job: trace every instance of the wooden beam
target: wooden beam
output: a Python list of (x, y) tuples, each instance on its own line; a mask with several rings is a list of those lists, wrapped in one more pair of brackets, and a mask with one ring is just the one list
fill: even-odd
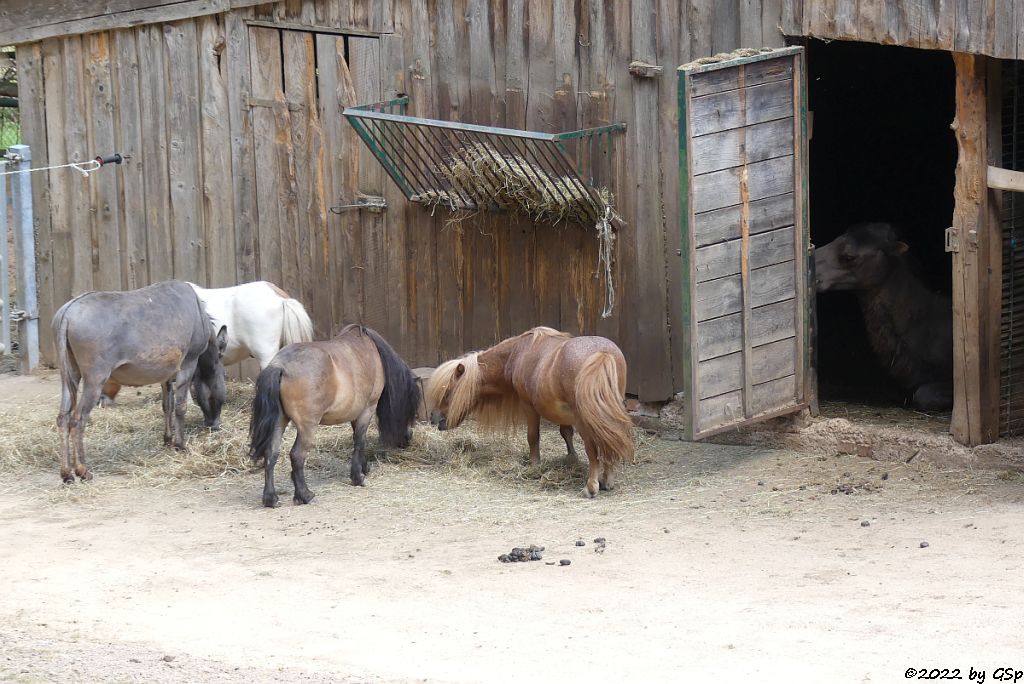
[(953, 228), (960, 237), (961, 249), (953, 254), (954, 405), (950, 430), (956, 440), (970, 446), (994, 441), (998, 436), (998, 393), (999, 389), (1001, 236), (998, 222), (991, 221), (988, 212), (987, 174), (988, 162), (988, 108), (986, 84), (987, 66), (984, 58), (964, 53), (953, 53), (956, 70), (956, 115), (951, 127), (955, 134), (959, 151), (954, 192), (955, 201)]
[(53, 37), (74, 35), (106, 30), (166, 22), (224, 12), (230, 8), (229, 0), (179, 0), (172, 3), (132, 10), (130, 3), (124, 11), (104, 13), (104, 3), (75, 3), (79, 5), (93, 7), (97, 11), (91, 16), (78, 16), (72, 19), (59, 20), (63, 15), (59, 13), (44, 13), (45, 6), (33, 22), (20, 24), (4, 24), (11, 27), (0, 31), (0, 45), (15, 45), (33, 42)]
[(987, 173), (987, 184), (990, 189), (995, 190), (1003, 190), (1017, 192), (1024, 192), (1024, 172), (1010, 170), (993, 166), (988, 166)]

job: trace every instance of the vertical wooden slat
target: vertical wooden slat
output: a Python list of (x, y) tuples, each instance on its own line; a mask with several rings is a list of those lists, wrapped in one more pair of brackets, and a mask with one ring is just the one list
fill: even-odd
[(806, 35), (804, 23), (804, 0), (783, 0), (782, 7), (782, 30), (785, 35)]
[(252, 107), (254, 156), (256, 167), (256, 201), (259, 219), (257, 234), (258, 246), (258, 277), (286, 286), (282, 281), (281, 249), (282, 198), (286, 191), (282, 186), (280, 158), (286, 155), (288, 128), (283, 125), (287, 119), (287, 108), (282, 89), (283, 77), (282, 72), (280, 32), (276, 29), (253, 27), (250, 31), (250, 62), (252, 86), (252, 98), (272, 105), (259, 104)]
[(956, 70), (956, 116), (952, 125), (959, 148), (954, 191), (955, 202), (953, 224), (960, 237), (961, 249), (953, 254), (954, 384), (954, 404), (951, 425), (953, 436), (960, 442), (971, 446), (995, 440), (998, 434), (999, 306), (991, 304), (990, 288), (998, 288), (1000, 283), (989, 278), (990, 269), (999, 270), (1000, 224), (988, 222), (987, 195), (986, 71), (984, 58), (969, 54), (953, 53)]
[[(763, 4), (762, 0), (739, 0), (739, 45), (746, 47), (759, 47), (763, 45), (763, 29), (762, 16)], [(659, 17), (665, 16), (659, 13)]]
[[(451, 358), (465, 351), (464, 326), (466, 321), (465, 300), (465, 264), (461, 224), (445, 225), (437, 234), (437, 271), (440, 320), (438, 327), (442, 357)], [(464, 86), (460, 79), (456, 63), (457, 46), (454, 21), (456, 21), (451, 2), (444, 0), (429, 0), (427, 4), (429, 15), (433, 20), (435, 47), (432, 52), (434, 81), (433, 85), (436, 96), (434, 117), (456, 121), (462, 121), (462, 106), (468, 106), (468, 99), (462, 91)]]
[[(44, 53), (40, 42), (17, 48), (16, 56), (18, 71), (19, 113), (22, 141), (31, 148), (33, 167), (49, 166), (50, 160), (47, 147), (47, 126), (44, 71)], [(44, 363), (53, 364), (52, 335), (49, 322), (58, 305), (54, 302), (53, 241), (51, 219), (50, 189), (45, 175), (39, 175), (32, 181), (32, 205), (36, 236), (36, 268), (38, 292), (39, 333), (40, 357)], [(1, 210), (6, 211), (6, 195), (2, 200), (4, 204)]]
[(711, 23), (712, 52), (716, 53), (727, 52), (740, 47), (739, 40), (740, 20), (738, 2), (714, 2)]
[[(681, 300), (683, 275), (682, 270), (680, 227), (679, 132), (678, 78), (675, 73), (667, 70), (658, 83), (658, 127), (661, 173), (661, 194), (663, 206), (662, 228), (664, 232), (664, 258), (666, 265), (665, 285), (668, 316), (668, 341), (670, 356), (672, 393), (683, 390), (683, 348), (682, 341), (686, 328)], [(664, 21), (664, 17), (671, 17), (674, 3), (667, 0), (658, 0), (658, 16), (663, 19), (657, 22), (658, 64), (672, 64), (687, 61), (685, 33), (673, 30), (671, 21)]]
[(200, 107), (202, 202), (201, 208), (206, 278), (206, 287), (223, 287), (236, 285), (236, 270), (232, 183), (230, 120), (228, 109), (227, 59), (224, 54), (227, 45), (222, 18), (215, 16), (197, 18), (198, 44), (198, 65), (200, 89)]
[[(121, 240), (119, 218), (120, 175), (115, 167), (91, 176), (89, 186), (93, 236), (94, 266), (94, 288), (114, 292), (123, 288), (121, 269)], [(114, 90), (111, 76), (110, 35), (106, 31), (86, 35), (83, 40), (87, 58), (86, 71), (88, 82), (86, 89), (87, 105), (86, 118), (94, 154), (107, 155), (115, 152)]]
[(811, 8), (809, 17), (810, 31), (811, 35), (818, 36), (830, 36), (835, 34), (836, 28), (836, 5), (844, 0), (814, 0), (810, 4)]
[(317, 97), (317, 78), (314, 35), (306, 32), (286, 31), (283, 35), (285, 74), (285, 97), (292, 107), (290, 115), (292, 150), (294, 157), (295, 186), (297, 207), (296, 222), (285, 234), (290, 234), (296, 245), (297, 271), (296, 289), (290, 292), (293, 296), (303, 302), (315, 322), (329, 316), (329, 285), (325, 244), (326, 218), (325, 213), (323, 139)]
[[(521, 216), (510, 217), (508, 237), (501, 260), (501, 268), (508, 276), (506, 299), (507, 303), (507, 324), (501, 333), (506, 336), (518, 334), (535, 324), (536, 316), (534, 296), (535, 286), (536, 225)], [(527, 90), (529, 80), (529, 64), (527, 56), (527, 0), (508, 0), (506, 17), (505, 102), (505, 119), (507, 127), (526, 128)]]
[[(588, 330), (585, 307), (589, 283), (584, 282), (585, 260), (589, 262), (590, 247), (594, 239), (594, 226), (571, 223), (560, 226), (541, 225), (538, 230), (551, 233), (559, 245), (554, 252), (542, 252), (542, 258), (551, 265), (549, 272), (554, 276), (559, 298), (559, 321), (557, 327), (576, 336)], [(574, 3), (566, 0), (554, 0), (552, 35), (554, 51), (554, 95), (551, 131), (575, 130), (579, 128), (576, 105), (577, 79), (579, 64), (577, 49), (577, 20)], [(592, 269), (594, 263), (586, 263)]]
[(206, 283), (202, 218), (202, 183), (200, 161), (199, 137), (196, 125), (199, 119), (198, 96), (198, 54), (196, 26), (192, 19), (163, 26), (167, 59), (168, 88), (167, 107), (168, 168), (170, 184), (170, 222), (173, 231), (174, 269), (175, 277)]
[(835, 32), (836, 37), (848, 40), (855, 40), (857, 37), (857, 28), (858, 4), (857, 0), (835, 0), (834, 17)]
[[(636, 244), (636, 261), (632, 269), (636, 289), (630, 304), (631, 317), (635, 317), (636, 340), (642, 340), (643, 352), (636, 355), (634, 363), (641, 376), (640, 396), (642, 400), (672, 395), (671, 356), (667, 339), (667, 321), (665, 230), (660, 192), (657, 183), (633, 173), (630, 183), (630, 192), (635, 197), (634, 212), (634, 228), (628, 232)], [(659, 153), (658, 82), (653, 79), (634, 79), (632, 83), (633, 116), (630, 137), (633, 141), (631, 166), (635, 169), (658, 169), (663, 161)], [(632, 54), (637, 59), (650, 62), (656, 59), (655, 4), (653, 0), (632, 3)]]
[[(403, 358), (411, 359), (415, 349), (415, 343), (408, 304), (409, 296), (409, 283), (407, 265), (410, 257), (407, 244), (408, 234), (408, 222), (405, 215), (408, 210), (408, 203), (403, 194), (390, 179), (384, 179), (383, 192), (388, 208), (384, 216), (384, 264), (386, 271), (385, 301), (388, 319), (385, 333), (389, 341)], [(385, 100), (394, 99), (400, 93), (407, 93), (404, 44), (408, 35), (408, 3), (401, 3), (401, 17), (395, 16), (392, 25), (399, 33), (381, 36), (381, 57), (382, 95)]]
[(166, 99), (167, 78), (162, 28), (157, 25), (139, 28), (137, 36), (140, 74), (144, 74), (141, 81), (140, 108), (142, 127), (142, 164), (146, 202), (147, 258), (151, 283), (162, 281), (173, 277), (173, 236), (170, 220), (170, 197), (167, 154)]
[[(49, 199), (51, 230), (50, 248), (52, 252), (52, 293), (54, 310), (73, 297), (73, 248), (70, 221), (70, 190), (64, 169), (56, 169), (46, 172), (46, 185), (50, 190)], [(45, 103), (46, 107), (45, 148), (51, 160), (66, 160), (65, 127), (65, 80), (63, 64), (63, 40), (51, 39), (42, 42), (42, 51)]]
[(137, 43), (137, 33), (135, 29), (126, 29), (113, 33), (114, 52), (116, 56), (116, 71), (115, 86), (118, 138), (118, 151), (131, 157), (120, 170), (122, 180), (120, 201), (121, 209), (120, 221), (122, 228), (122, 266), (126, 288), (135, 289), (150, 284), (149, 268), (147, 250), (147, 218), (144, 170), (146, 166), (143, 157), (141, 107), (141, 84)]
[[(386, 265), (386, 248), (384, 218), (383, 214), (368, 212), (351, 212), (359, 221), (363, 252), (361, 256), (362, 273), (364, 284), (364, 322), (386, 336), (392, 336), (388, 329), (387, 290), (390, 286)], [(350, 37), (348, 41), (349, 49), (349, 63), (356, 100), (361, 105), (382, 100), (381, 82), (380, 41), (376, 39)], [(385, 178), (383, 170), (364, 143), (358, 145), (358, 192), (368, 196), (383, 196)]]
[[(476, 348), (489, 346), (498, 341), (501, 321), (505, 316), (505, 310), (499, 303), (498, 269), (496, 258), (498, 237), (509, 223), (507, 216), (488, 215), (475, 220), (464, 234), (468, 238), (470, 253), (467, 263), (472, 264), (471, 279), (466, 282), (472, 289), (466, 305), (468, 319), (466, 345)], [(469, 116), (473, 122), (501, 126), (498, 101), (495, 52), (497, 42), (492, 32), (491, 11), (503, 12), (502, 3), (491, 0), (467, 0), (465, 4), (465, 31), (468, 77)]]
[[(84, 161), (91, 158), (92, 141), (88, 139), (87, 119), (83, 114), (86, 110), (86, 85), (83, 67), (85, 60), (80, 35), (63, 39), (63, 64), (62, 71), (65, 82), (64, 103), (64, 148), (66, 161)], [(89, 179), (64, 171), (64, 177), (58, 181), (67, 183), (69, 190), (69, 207), (68, 222), (70, 233), (72, 258), (72, 296), (95, 289), (93, 275), (92, 227), (91, 223)]]
[(248, 11), (236, 10), (225, 15), (227, 78), (227, 111), (230, 134), (231, 180), (233, 207), (233, 230), (235, 245), (236, 283), (250, 282), (256, 279), (257, 265), (257, 242), (255, 232), (259, 222), (256, 200), (255, 171), (251, 110), (247, 105), (246, 99), (251, 92), (250, 57), (248, 26), (244, 23)]

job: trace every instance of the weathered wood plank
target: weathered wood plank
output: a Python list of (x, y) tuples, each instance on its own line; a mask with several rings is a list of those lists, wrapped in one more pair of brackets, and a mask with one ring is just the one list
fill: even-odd
[(816, 36), (828, 36), (835, 35), (836, 31), (836, 4), (843, 0), (813, 0), (809, 5), (809, 14), (810, 34)]
[[(116, 70), (115, 85), (117, 104), (118, 151), (131, 157), (121, 168), (122, 192), (120, 200), (122, 235), (122, 266), (126, 289), (136, 289), (150, 283), (147, 247), (147, 215), (143, 155), (141, 108), (141, 96), (142, 82), (140, 75), (136, 31), (131, 28), (113, 33), (114, 50), (116, 57)], [(225, 233), (232, 235), (229, 228)]]
[(754, 386), (752, 390), (752, 409), (756, 415), (771, 411), (778, 411), (788, 406), (794, 406), (798, 404), (798, 396), (797, 391), (798, 385), (796, 375), (790, 375), (785, 377), (779, 378)]
[(762, 16), (763, 6), (762, 0), (739, 0), (739, 14), (738, 47), (759, 47), (764, 45)]
[(956, 23), (953, 50), (960, 52), (977, 54), (985, 51), (988, 35), (986, 17), (987, 0), (956, 0)]
[[(751, 309), (751, 326), (749, 332), (751, 346), (758, 346), (795, 336), (796, 332), (796, 299), (789, 299), (780, 302), (757, 308)], [(743, 323), (740, 312), (703, 322), (700, 327), (698, 350), (698, 360), (704, 361), (720, 356), (742, 351)]]
[(991, 282), (988, 276), (991, 268), (998, 273), (1001, 243), (1000, 224), (988, 222), (986, 174), (988, 160), (986, 130), (988, 126), (985, 59), (956, 52), (956, 115), (952, 125), (959, 148), (954, 191), (955, 200), (953, 227), (963, 236), (975, 231), (977, 243), (953, 253), (954, 387), (954, 401), (951, 428), (954, 438), (964, 444), (973, 445), (993, 441), (998, 437), (999, 307), (990, 305), (990, 287), (999, 287), (999, 281)]
[(739, 166), (744, 159), (749, 163), (761, 161), (793, 153), (793, 118), (789, 117), (742, 128), (737, 128), (694, 138), (691, 152), (694, 174), (699, 175), (732, 167)]
[[(634, 214), (636, 226), (658, 226), (656, 230), (635, 230), (618, 239), (636, 239), (636, 265), (631, 269), (635, 274), (637, 289), (630, 311), (638, 319), (634, 324), (638, 339), (643, 340), (644, 352), (633, 362), (642, 379), (640, 397), (668, 396), (672, 391), (672, 359), (666, 334), (668, 321), (666, 317), (667, 303), (665, 261), (665, 235), (658, 182), (646, 181), (638, 174), (630, 185), (636, 193)], [(659, 168), (663, 162), (660, 154), (658, 113), (660, 81), (653, 79), (632, 79), (631, 84), (634, 107), (630, 138), (634, 141), (632, 169)], [(656, 5), (652, 0), (632, 2), (632, 58), (652, 63), (656, 62)], [(738, 18), (734, 15), (730, 20), (738, 31)], [(737, 40), (734, 32), (729, 39)]]
[[(80, 114), (87, 109), (84, 67), (85, 59), (81, 36), (76, 36), (63, 39), (63, 75), (65, 86), (63, 108), (65, 160), (70, 161), (85, 161), (93, 157), (91, 142), (88, 138), (87, 119)], [(96, 289), (94, 285), (94, 254), (91, 241), (92, 234), (89, 179), (65, 171), (59, 181), (69, 186), (69, 208), (68, 221), (73, 256), (72, 265), (72, 296)]]
[[(363, 251), (361, 258), (363, 285), (363, 314), (365, 323), (389, 336), (386, 290), (393, 285), (388, 282), (386, 266), (386, 248), (383, 215), (379, 213), (353, 212), (358, 219)], [(362, 103), (376, 102), (382, 100), (381, 79), (380, 46), (379, 40), (370, 38), (348, 38), (348, 60), (356, 101)], [(382, 168), (365, 144), (359, 144), (357, 165), (358, 193), (369, 196), (383, 196), (385, 179)]]
[(170, 184), (170, 223), (174, 238), (174, 272), (176, 277), (206, 283), (203, 236), (200, 152), (196, 124), (199, 120), (198, 91), (197, 39), (195, 22), (190, 20), (163, 27), (167, 60), (167, 77), (168, 96), (166, 102), (167, 111), (168, 169)]
[[(695, 266), (697, 283), (738, 273), (741, 269), (740, 248), (740, 240), (731, 240), (698, 249), (696, 253), (697, 259)], [(782, 229), (750, 236), (749, 257), (750, 268), (753, 269), (793, 260), (795, 256), (793, 226)]]
[[(295, 251), (287, 250), (286, 255), (295, 257), (295, 290), (292, 296), (303, 302), (310, 311), (317, 311), (314, 303), (327, 275), (322, 246), (323, 225), (326, 220), (323, 194), (322, 159), (322, 145), (316, 94), (317, 82), (314, 35), (306, 32), (284, 31), (282, 37), (285, 72), (285, 100), (291, 104), (289, 116), (295, 200), (295, 223), (281, 236), (284, 244), (290, 236)], [(322, 305), (318, 313), (323, 316), (324, 310)]]
[(288, 153), (283, 149), (290, 134), (290, 126), (284, 127), (286, 114), (277, 114), (278, 110), (288, 111), (282, 89), (281, 37), (279, 30), (251, 27), (250, 32), (250, 58), (252, 97), (276, 102), (274, 107), (257, 106), (252, 108), (254, 155), (256, 174), (256, 203), (258, 210), (258, 258), (257, 277), (288, 287), (282, 280), (281, 247), (282, 223), (281, 201), (286, 190), (282, 185), (280, 158)]
[[(403, 194), (393, 182), (385, 178), (383, 190), (388, 207), (384, 217), (384, 231), (386, 280), (385, 303), (389, 318), (384, 334), (402, 357), (411, 359), (415, 350), (415, 339), (412, 333), (408, 304), (409, 296), (407, 234), (408, 222), (405, 217), (407, 202)], [(404, 47), (406, 35), (394, 34), (381, 36), (381, 67), (382, 95), (385, 100), (394, 99), (398, 93), (407, 93)], [(392, 26), (405, 32), (408, 21), (408, 15), (403, 11), (402, 17), (395, 16)]]
[[(442, 220), (421, 207), (409, 204), (406, 208), (407, 242), (409, 257), (407, 265), (408, 310), (414, 335), (416, 352), (414, 363), (433, 365), (445, 359), (447, 355), (440, 342), (440, 314), (438, 238)], [(433, 89), (434, 77), (431, 59), (431, 23), (427, 0), (408, 0), (408, 16), (403, 12), (396, 16), (396, 22), (401, 18), (402, 28), (396, 27), (396, 31), (406, 37), (405, 45), (411, 112), (420, 116), (436, 116), (436, 101)]]
[[(46, 4), (33, 0), (6, 0), (6, 4), (17, 2), (23, 6), (31, 19), (24, 21), (12, 20), (9, 24), (5, 15), (5, 27), (12, 27), (0, 30), (0, 45), (22, 44), (54, 37), (77, 35), (113, 29), (182, 20), (226, 11), (230, 6), (229, 0), (107, 0), (103, 2), (82, 2), (78, 0), (47, 0)], [(5, 6), (4, 12), (11, 11)]]
[[(696, 317), (699, 322), (738, 312), (742, 307), (740, 277), (737, 275), (704, 282), (696, 286), (695, 303)], [(750, 271), (751, 308), (755, 308), (792, 298), (795, 290), (795, 273), (794, 262), (787, 262)]]
[[(740, 237), (739, 236), (740, 209), (739, 204), (698, 214), (694, 218), (694, 231), (697, 248)], [(794, 224), (794, 196), (792, 192), (753, 201), (749, 203), (749, 230), (751, 235), (788, 226)]]
[[(744, 379), (743, 353), (738, 352), (700, 362), (698, 371), (699, 395), (701, 400), (743, 388)], [(790, 337), (751, 349), (751, 377), (755, 385), (795, 374), (795, 338)]]
[[(122, 290), (125, 284), (122, 280), (121, 265), (121, 234), (119, 218), (120, 173), (94, 175), (90, 184), (90, 213), (93, 225), (94, 275), (94, 285), (97, 289), (111, 291)], [(83, 39), (86, 55), (86, 75), (88, 82), (86, 90), (89, 136), (97, 154), (112, 154), (116, 148), (114, 112), (115, 108), (110, 55), (111, 46), (109, 33), (103, 32), (86, 35)]]
[(696, 432), (700, 432), (708, 426), (718, 426), (738, 422), (744, 418), (743, 405), (743, 394), (740, 389), (732, 392), (707, 399), (698, 402)]
[(147, 247), (150, 281), (156, 282), (172, 278), (174, 273), (174, 237), (171, 230), (170, 183), (168, 172), (167, 97), (166, 60), (162, 28), (155, 26), (148, 26), (139, 29), (137, 36), (140, 73), (147, 75), (141, 81), (141, 106), (143, 166), (147, 216)]
[(767, 84), (750, 86), (745, 89), (745, 107), (740, 110), (740, 98), (738, 89), (692, 99), (692, 133), (693, 137), (792, 116), (793, 107), (792, 96), (792, 80), (783, 80)]
[(259, 223), (256, 190), (252, 111), (247, 105), (246, 99), (252, 91), (251, 83), (249, 33), (244, 21), (252, 12), (243, 10), (236, 10), (225, 15), (225, 30), (226, 34), (225, 57), (227, 64), (227, 111), (230, 134), (231, 175), (233, 227), (235, 247), (236, 283), (255, 281), (258, 266), (256, 231)]
[[(70, 220), (71, 196), (64, 168), (47, 171), (45, 186), (49, 188), (49, 208), (51, 229), (50, 248), (52, 256), (52, 294), (54, 309), (58, 308), (73, 296), (73, 249)], [(43, 149), (51, 160), (67, 160), (65, 137), (65, 88), (63, 46), (60, 39), (52, 39), (41, 42), (43, 64), (44, 96), (46, 105)], [(52, 356), (52, 348), (48, 348), (45, 353)]]
[(761, 14), (762, 24), (762, 45), (768, 47), (781, 47), (785, 46), (785, 36), (782, 30), (783, 18), (783, 0), (762, 0), (761, 4), (762, 8)]
[[(506, 315), (506, 307), (499, 297), (498, 242), (501, 235), (507, 232), (508, 217), (492, 215), (473, 220), (473, 228), (463, 233), (468, 242), (466, 249), (471, 255), (467, 261), (471, 266), (467, 284), (471, 288), (466, 305), (467, 317), (464, 333), (467, 344), (475, 348), (489, 346), (500, 339), (502, 320)], [(468, 112), (471, 120), (489, 125), (499, 125), (503, 118), (498, 97), (498, 80), (496, 72), (496, 51), (500, 49), (493, 31), (492, 11), (499, 12), (503, 10), (490, 0), (467, 0), (464, 7), (456, 3), (457, 9), (463, 9), (466, 20), (459, 35), (465, 42), (468, 61), (465, 74), (468, 78)]]
[(858, 4), (857, 0), (836, 0), (834, 8), (834, 18), (835, 36), (848, 40), (856, 40), (858, 35), (857, 24)]
[[(734, 67), (706, 71), (690, 75), (690, 90), (692, 98), (702, 97), (731, 90), (736, 90), (739, 86), (739, 69)], [(770, 59), (749, 64), (745, 66), (744, 82), (746, 87), (793, 79), (792, 61), (784, 59)]]
[(689, 36), (693, 58), (708, 57), (714, 54), (713, 31), (715, 0), (691, 0), (686, 3), (690, 8), (688, 22), (690, 29)]
[(740, 21), (738, 3), (734, 2), (716, 2), (712, 4), (713, 10), (711, 22), (711, 45), (713, 53), (729, 52), (740, 47), (739, 37)]
[(199, 72), (200, 84), (200, 127), (202, 138), (202, 222), (204, 233), (206, 282), (209, 287), (225, 287), (237, 284), (232, 187), (231, 140), (229, 126), (227, 73), (229, 64), (221, 58), (226, 45), (222, 19), (214, 16), (197, 18)]
[[(694, 177), (694, 211), (700, 213), (740, 203), (740, 166)], [(746, 168), (749, 175), (749, 200), (752, 201), (794, 191), (793, 160), (792, 154), (748, 165)]]

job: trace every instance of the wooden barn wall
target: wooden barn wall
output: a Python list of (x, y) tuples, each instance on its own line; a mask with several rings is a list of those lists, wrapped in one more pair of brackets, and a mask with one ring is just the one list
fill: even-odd
[(868, 42), (980, 54), (1007, 59), (1024, 59), (1024, 0), (784, 0), (782, 30), (788, 35)]
[[(47, 322), (60, 304), (84, 290), (133, 288), (174, 276), (217, 288), (259, 278), (272, 279), (306, 304), (322, 337), (357, 319), (380, 330), (412, 365), (430, 365), (540, 324), (611, 337), (622, 345), (630, 365), (629, 391), (648, 401), (666, 399), (682, 387), (680, 328), (677, 104), (674, 67), (693, 58), (745, 46), (781, 46), (782, 0), (633, 0), (289, 0), (177, 21), (53, 38), (18, 46), (24, 130), (39, 165), (81, 160), (114, 150), (131, 155), (131, 162), (86, 177), (56, 169), (35, 184), (44, 357), (52, 360)], [(626, 121), (629, 131), (616, 140), (611, 161), (595, 174), (612, 189), (627, 226), (619, 233), (614, 278), (618, 297), (613, 317), (600, 319), (604, 288), (597, 276), (597, 242), (591, 228), (541, 226), (506, 215), (484, 215), (450, 226), (445, 213), (409, 204), (353, 141), (339, 108), (372, 94), (390, 97), (408, 92), (414, 115), (552, 132)], [(363, 35), (344, 39), (344, 62), (337, 76), (323, 65), (342, 54), (334, 34), (280, 33), (250, 22), (352, 30)], [(358, 191), (386, 194), (387, 212), (331, 214), (326, 209)], [(661, 77), (637, 78), (627, 72), (633, 59), (664, 66)], [(276, 104), (250, 106), (250, 100), (279, 99)], [(379, 68), (378, 84), (365, 76)]]

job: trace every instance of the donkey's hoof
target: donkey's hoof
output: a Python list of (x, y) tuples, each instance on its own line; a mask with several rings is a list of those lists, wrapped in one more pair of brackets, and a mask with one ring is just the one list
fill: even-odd
[(353, 486), (365, 486), (365, 475), (361, 474), (357, 477), (352, 477), (351, 479)]
[(76, 483), (75, 476), (69, 472), (68, 474), (62, 473), (61, 476), (61, 480), (64, 485), (73, 485)]
[(264, 495), (262, 498), (263, 505), (266, 507), (274, 508), (279, 506), (279, 498), (276, 493), (270, 496)]
[(221, 427), (218, 421), (217, 423), (209, 424), (205, 425), (213, 432), (221, 431)]
[(116, 404), (115, 400), (102, 394), (97, 404), (102, 408), (107, 408), (114, 407)]
[(75, 474), (83, 481), (88, 481), (92, 480), (92, 474), (85, 465), (78, 465), (75, 469)]
[(310, 503), (315, 497), (315, 494), (311, 492), (306, 492), (304, 495), (297, 492), (293, 494), (293, 503), (296, 505), (301, 505)]

